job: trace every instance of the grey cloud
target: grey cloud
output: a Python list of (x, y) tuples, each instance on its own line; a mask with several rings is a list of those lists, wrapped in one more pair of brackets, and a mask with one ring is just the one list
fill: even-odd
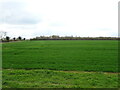
[(0, 23), (15, 24), (35, 24), (40, 22), (41, 21), (38, 16), (34, 15), (31, 13), (29, 13), (24, 10), (25, 6), (25, 4), (24, 3), (16, 2), (3, 2), (1, 3), (0, 4), (0, 14), (1, 12), (0, 17)]

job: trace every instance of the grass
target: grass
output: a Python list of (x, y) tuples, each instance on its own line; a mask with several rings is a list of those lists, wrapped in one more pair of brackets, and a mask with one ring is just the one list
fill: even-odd
[(86, 71), (98, 71), (113, 72), (117, 72), (118, 68), (117, 66), (118, 64), (118, 48), (117, 46), (118, 42), (116, 41), (99, 41), (101, 40), (95, 41), (88, 41), (84, 40), (86, 41), (31, 41), (25, 42), (7, 43), (3, 44), (3, 68), (6, 69), (12, 68), (19, 69), (44, 69), (59, 70)]
[(12, 88), (10, 87), (19, 88), (17, 87), (22, 88), (104, 88), (117, 88), (118, 82), (117, 84), (118, 80), (117, 74), (113, 73), (108, 73), (86, 72), (67, 72), (63, 71), (47, 70), (39, 70), (41, 69), (35, 70), (20, 70), (22, 69), (16, 70), (18, 69), (14, 70), (10, 69), (12, 70), (4, 70), (3, 75), (3, 88)]
[(3, 87), (6, 88), (26, 88), (30, 87), (49, 88), (113, 88), (111, 87), (116, 88), (118, 84), (117, 85), (118, 76), (117, 71), (118, 73), (118, 41), (116, 40), (66, 40), (56, 41), (52, 40), (50, 41), (27, 41), (23, 42), (5, 43), (3, 45)]

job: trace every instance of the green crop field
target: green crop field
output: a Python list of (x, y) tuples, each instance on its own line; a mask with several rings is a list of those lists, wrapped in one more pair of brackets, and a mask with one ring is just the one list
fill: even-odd
[(62, 88), (100, 88), (98, 87), (104, 88), (117, 87), (118, 75), (117, 77), (118, 69), (118, 41), (116, 40), (57, 40), (46, 41), (48, 40), (44, 41), (27, 41), (19, 42), (3, 43), (3, 62), (3, 87), (11, 87), (15, 88), (15, 87), (19, 88), (24, 87), (29, 87), (50, 88), (57, 88), (55, 87)]

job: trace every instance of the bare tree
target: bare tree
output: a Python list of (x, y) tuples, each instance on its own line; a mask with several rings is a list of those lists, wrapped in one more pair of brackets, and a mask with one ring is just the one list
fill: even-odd
[(3, 40), (5, 37), (7, 33), (8, 32), (3, 31), (0, 31), (0, 40)]

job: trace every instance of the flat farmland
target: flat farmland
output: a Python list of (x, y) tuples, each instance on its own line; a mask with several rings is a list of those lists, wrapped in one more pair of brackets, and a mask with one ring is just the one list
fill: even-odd
[[(52, 88), (58, 87), (62, 88), (63, 87), (70, 88), (74, 87), (75, 88), (84, 87), (92, 88), (99, 87), (103, 87), (101, 88), (108, 87), (117, 87), (117, 83), (118, 61), (118, 41), (116, 40), (51, 40), (45, 41), (24, 41), (20, 42), (4, 43), (2, 44), (3, 54), (3, 87), (44, 87), (54, 87)], [(50, 72), (55, 74), (56, 75), (52, 74), (57, 78), (62, 78), (59, 82), (58, 80), (57, 82), (56, 80), (57, 84), (50, 84), (49, 82), (48, 86), (40, 83), (41, 82), (35, 82), (38, 84), (31, 84), (24, 86), (19, 83), (15, 86), (14, 86), (15, 84), (14, 77), (17, 83), (17, 79), (19, 81), (20, 77), (17, 77), (20, 72), (24, 72), (22, 74), (25, 78), (25, 73), (30, 74), (28, 81), (26, 82), (33, 82), (30, 78), (31, 78), (31, 74), (30, 73), (36, 73), (35, 75), (38, 75), (34, 81), (38, 80), (38, 77), (40, 80), (41, 75), (38, 74), (41, 73), (44, 71), (43, 75), (48, 75), (49, 77)], [(79, 77), (76, 82), (76, 79), (72, 79), (72, 81), (70, 81), (75, 83), (73, 84), (68, 85), (64, 84), (67, 82), (68, 83), (69, 83), (70, 75), (72, 74), (71, 78), (72, 77)], [(91, 84), (88, 81), (85, 81), (86, 79), (87, 77), (91, 77), (91, 81), (93, 84)], [(97, 77), (97, 81), (102, 81), (97, 85), (95, 84), (96, 76)], [(104, 78), (98, 79), (99, 76), (104, 77)], [(84, 82), (88, 82), (88, 85), (86, 86)], [(102, 84), (105, 80), (107, 83)], [(55, 77), (54, 79), (50, 78), (55, 82)], [(25, 83), (25, 79), (21, 82)], [(66, 82), (62, 83), (61, 80), (64, 81)], [(106, 76), (109, 79), (105, 79)], [(108, 82), (112, 82), (114, 84), (112, 84)], [(65, 78), (62, 77), (62, 76), (67, 77)], [(82, 76), (85, 78), (80, 78)], [(85, 72), (89, 72), (90, 73), (85, 73)], [(50, 81), (47, 78), (48, 82)], [(10, 82), (9, 80), (11, 80), (11, 84)], [(38, 69), (37, 74), (36, 72)], [(61, 73), (61, 75), (58, 74)], [(69, 77), (69, 79), (65, 79), (68, 78)], [(82, 79), (83, 83), (81, 81)], [(109, 73), (107, 74), (104, 73)]]
[(117, 68), (118, 60), (118, 42), (116, 41), (99, 41), (101, 40), (95, 41), (89, 41), (83, 40), (85, 41), (32, 41), (8, 43), (4, 43), (3, 46), (3, 68), (6, 69), (10, 69), (8, 68), (15, 69), (42, 69), (61, 70), (80, 71), (98, 71), (113, 72), (117, 72), (118, 66)]

